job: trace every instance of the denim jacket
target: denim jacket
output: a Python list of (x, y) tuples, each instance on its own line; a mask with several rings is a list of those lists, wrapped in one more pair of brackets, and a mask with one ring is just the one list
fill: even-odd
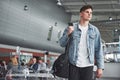
[[(96, 64), (98, 68), (103, 69), (104, 69), (104, 58), (103, 53), (101, 38), (99, 30), (97, 29), (98, 28), (89, 23), (88, 25), (87, 38), (87, 51), (89, 56), (88, 57), (91, 64), (95, 64), (94, 63)], [(60, 45), (63, 47), (65, 47), (67, 44), (69, 40), (69, 60), (71, 64), (76, 65), (76, 63), (78, 55), (78, 45), (80, 42), (81, 34), (81, 30), (79, 28), (79, 23), (73, 23), (74, 30), (69, 37), (67, 34), (67, 28), (65, 29), (63, 35), (60, 39)]]

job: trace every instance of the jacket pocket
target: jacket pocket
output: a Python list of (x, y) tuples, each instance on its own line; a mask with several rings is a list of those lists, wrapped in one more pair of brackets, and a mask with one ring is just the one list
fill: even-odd
[(95, 41), (95, 35), (89, 35), (89, 43), (90, 47), (94, 47)]
[(95, 39), (95, 35), (93, 34), (91, 35), (89, 35), (90, 40), (91, 39)]

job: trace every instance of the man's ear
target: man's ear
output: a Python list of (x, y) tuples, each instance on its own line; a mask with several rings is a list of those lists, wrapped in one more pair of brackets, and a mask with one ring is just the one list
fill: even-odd
[(79, 13), (80, 17), (82, 17), (82, 13), (81, 12)]

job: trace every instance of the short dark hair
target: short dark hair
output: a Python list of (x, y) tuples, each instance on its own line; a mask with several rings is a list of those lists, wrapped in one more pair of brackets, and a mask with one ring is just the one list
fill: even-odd
[(80, 10), (80, 12), (85, 11), (87, 9), (92, 9), (93, 10), (92, 6), (90, 5), (84, 5)]
[(37, 57), (37, 60), (42, 60), (42, 58), (41, 57)]

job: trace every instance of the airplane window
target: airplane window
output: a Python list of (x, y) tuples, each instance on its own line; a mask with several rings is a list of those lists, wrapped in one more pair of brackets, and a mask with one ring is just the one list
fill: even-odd
[(59, 40), (55, 41), (58, 43), (61, 36), (61, 31), (62, 30), (58, 31), (57, 38)]
[(50, 26), (49, 29), (47, 40), (50, 41), (52, 36), (53, 26)]

